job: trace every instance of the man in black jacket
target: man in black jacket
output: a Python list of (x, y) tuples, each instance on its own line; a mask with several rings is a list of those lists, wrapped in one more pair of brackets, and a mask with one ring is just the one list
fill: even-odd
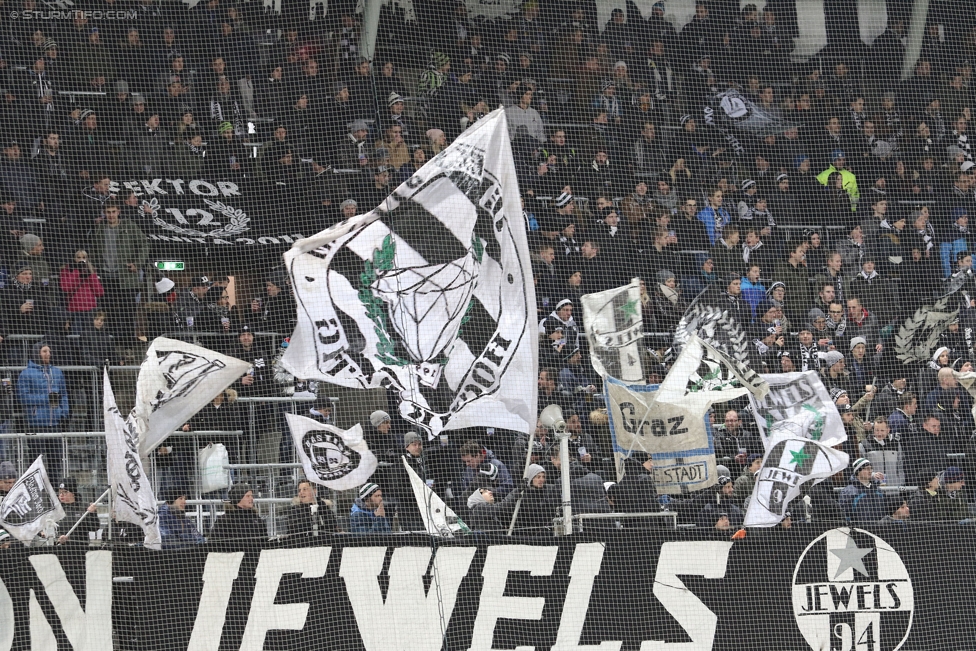
[(222, 540), (229, 541), (237, 541), (247, 539), (267, 539), (267, 531), (264, 519), (255, 511), (253, 494), (250, 485), (246, 483), (240, 483), (231, 487), (228, 494), (228, 500), (224, 505), (224, 514), (218, 517), (210, 531), (209, 540), (214, 541)]
[(318, 498), (316, 486), (307, 480), (301, 480), (298, 485), (298, 494), (294, 501), (294, 505), (286, 509), (287, 530), (289, 536), (310, 536), (315, 537), (327, 533), (336, 533), (338, 529), (338, 523), (330, 501)]
[[(97, 513), (97, 505), (93, 503), (86, 508), (77, 502), (77, 480), (72, 477), (65, 477), (58, 484), (58, 498), (65, 512), (65, 517), (59, 524), (59, 530), (66, 532), (58, 536), (58, 543), (62, 545), (67, 544), (88, 545), (89, 539), (89, 534), (98, 531), (101, 527)], [(70, 534), (66, 533), (77, 523), (79, 523)]]

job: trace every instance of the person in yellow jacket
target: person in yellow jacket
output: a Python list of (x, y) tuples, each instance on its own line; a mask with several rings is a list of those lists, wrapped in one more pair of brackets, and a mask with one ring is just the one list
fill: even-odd
[(836, 149), (831, 154), (831, 158), (833, 163), (816, 177), (820, 184), (826, 186), (829, 178), (832, 173), (837, 172), (841, 174), (843, 179), (843, 188), (851, 198), (852, 206), (852, 211), (856, 211), (856, 204), (860, 196), (856, 178), (853, 172), (846, 168), (846, 160), (844, 150)]

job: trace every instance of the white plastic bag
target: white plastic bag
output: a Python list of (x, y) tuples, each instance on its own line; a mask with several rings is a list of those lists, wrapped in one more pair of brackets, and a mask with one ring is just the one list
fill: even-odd
[(230, 487), (230, 471), (222, 466), (229, 464), (229, 456), (226, 447), (222, 444), (211, 444), (198, 451), (198, 465), (201, 488), (201, 493), (208, 493), (213, 491), (226, 489)]

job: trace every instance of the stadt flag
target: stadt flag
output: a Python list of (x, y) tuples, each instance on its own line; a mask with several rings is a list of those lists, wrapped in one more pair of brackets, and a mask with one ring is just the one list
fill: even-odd
[(589, 347), (591, 364), (596, 372), (602, 377), (610, 376), (631, 384), (644, 384), (644, 379), (641, 360), (643, 325), (640, 295), (640, 280), (635, 278), (630, 284), (614, 289), (581, 296), (585, 334)]
[(54, 488), (49, 479), (40, 455), (25, 473), (16, 481), (0, 504), (0, 526), (12, 536), (25, 543), (29, 543), (42, 531), (53, 530), (53, 525), (65, 517), (65, 513)]
[(361, 425), (357, 424), (351, 429), (343, 431), (336, 427), (294, 414), (285, 413), (294, 443), (307, 478), (312, 482), (336, 490), (347, 490), (360, 486), (368, 480), (377, 468), (377, 458), (365, 442)]
[(146, 457), (174, 431), (185, 423), (217, 395), (246, 373), (249, 363), (193, 344), (158, 336), (150, 345), (140, 369), (137, 381), (135, 405), (129, 416), (138, 436), (140, 456)]
[(151, 549), (161, 549), (161, 538), (156, 500), (148, 477), (139, 454), (138, 441), (134, 419), (124, 419), (119, 411), (106, 367), (103, 379), (103, 403), (107, 456), (107, 469), (113, 497), (112, 509), (117, 520), (129, 522), (140, 526), (144, 532), (144, 546)]
[(761, 375), (770, 388), (764, 398), (750, 395), (753, 414), (766, 450), (778, 439), (785, 436), (806, 438), (832, 447), (847, 441), (847, 435), (841, 417), (828, 392), (815, 371), (803, 372)]
[(397, 392), (400, 416), (433, 437), (442, 431), (471, 427), (497, 427), (528, 433), (535, 427), (537, 350), (536, 305), (525, 227), (504, 111), (497, 110), (474, 125), (401, 185), (375, 210), (344, 221), (312, 237), (298, 241), (284, 256), (296, 296), (298, 321), (281, 364), (296, 377), (360, 389), (387, 387)]

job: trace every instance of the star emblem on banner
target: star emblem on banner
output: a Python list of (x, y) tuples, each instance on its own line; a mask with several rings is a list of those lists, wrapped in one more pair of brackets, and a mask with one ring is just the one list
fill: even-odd
[(638, 301), (636, 299), (628, 301), (616, 309), (621, 311), (624, 315), (628, 316), (637, 317), (638, 315), (636, 306), (637, 306)]
[(798, 466), (809, 460), (811, 455), (802, 448), (797, 451), (789, 451), (791, 459), (788, 463), (794, 464), (794, 469)]
[(846, 546), (843, 548), (829, 550), (831, 554), (835, 555), (840, 561), (837, 572), (834, 577), (834, 581), (844, 572), (848, 569), (855, 570), (865, 576), (869, 576), (864, 564), (863, 558), (875, 550), (871, 548), (862, 549), (857, 547), (856, 543), (852, 537), (848, 536)]

